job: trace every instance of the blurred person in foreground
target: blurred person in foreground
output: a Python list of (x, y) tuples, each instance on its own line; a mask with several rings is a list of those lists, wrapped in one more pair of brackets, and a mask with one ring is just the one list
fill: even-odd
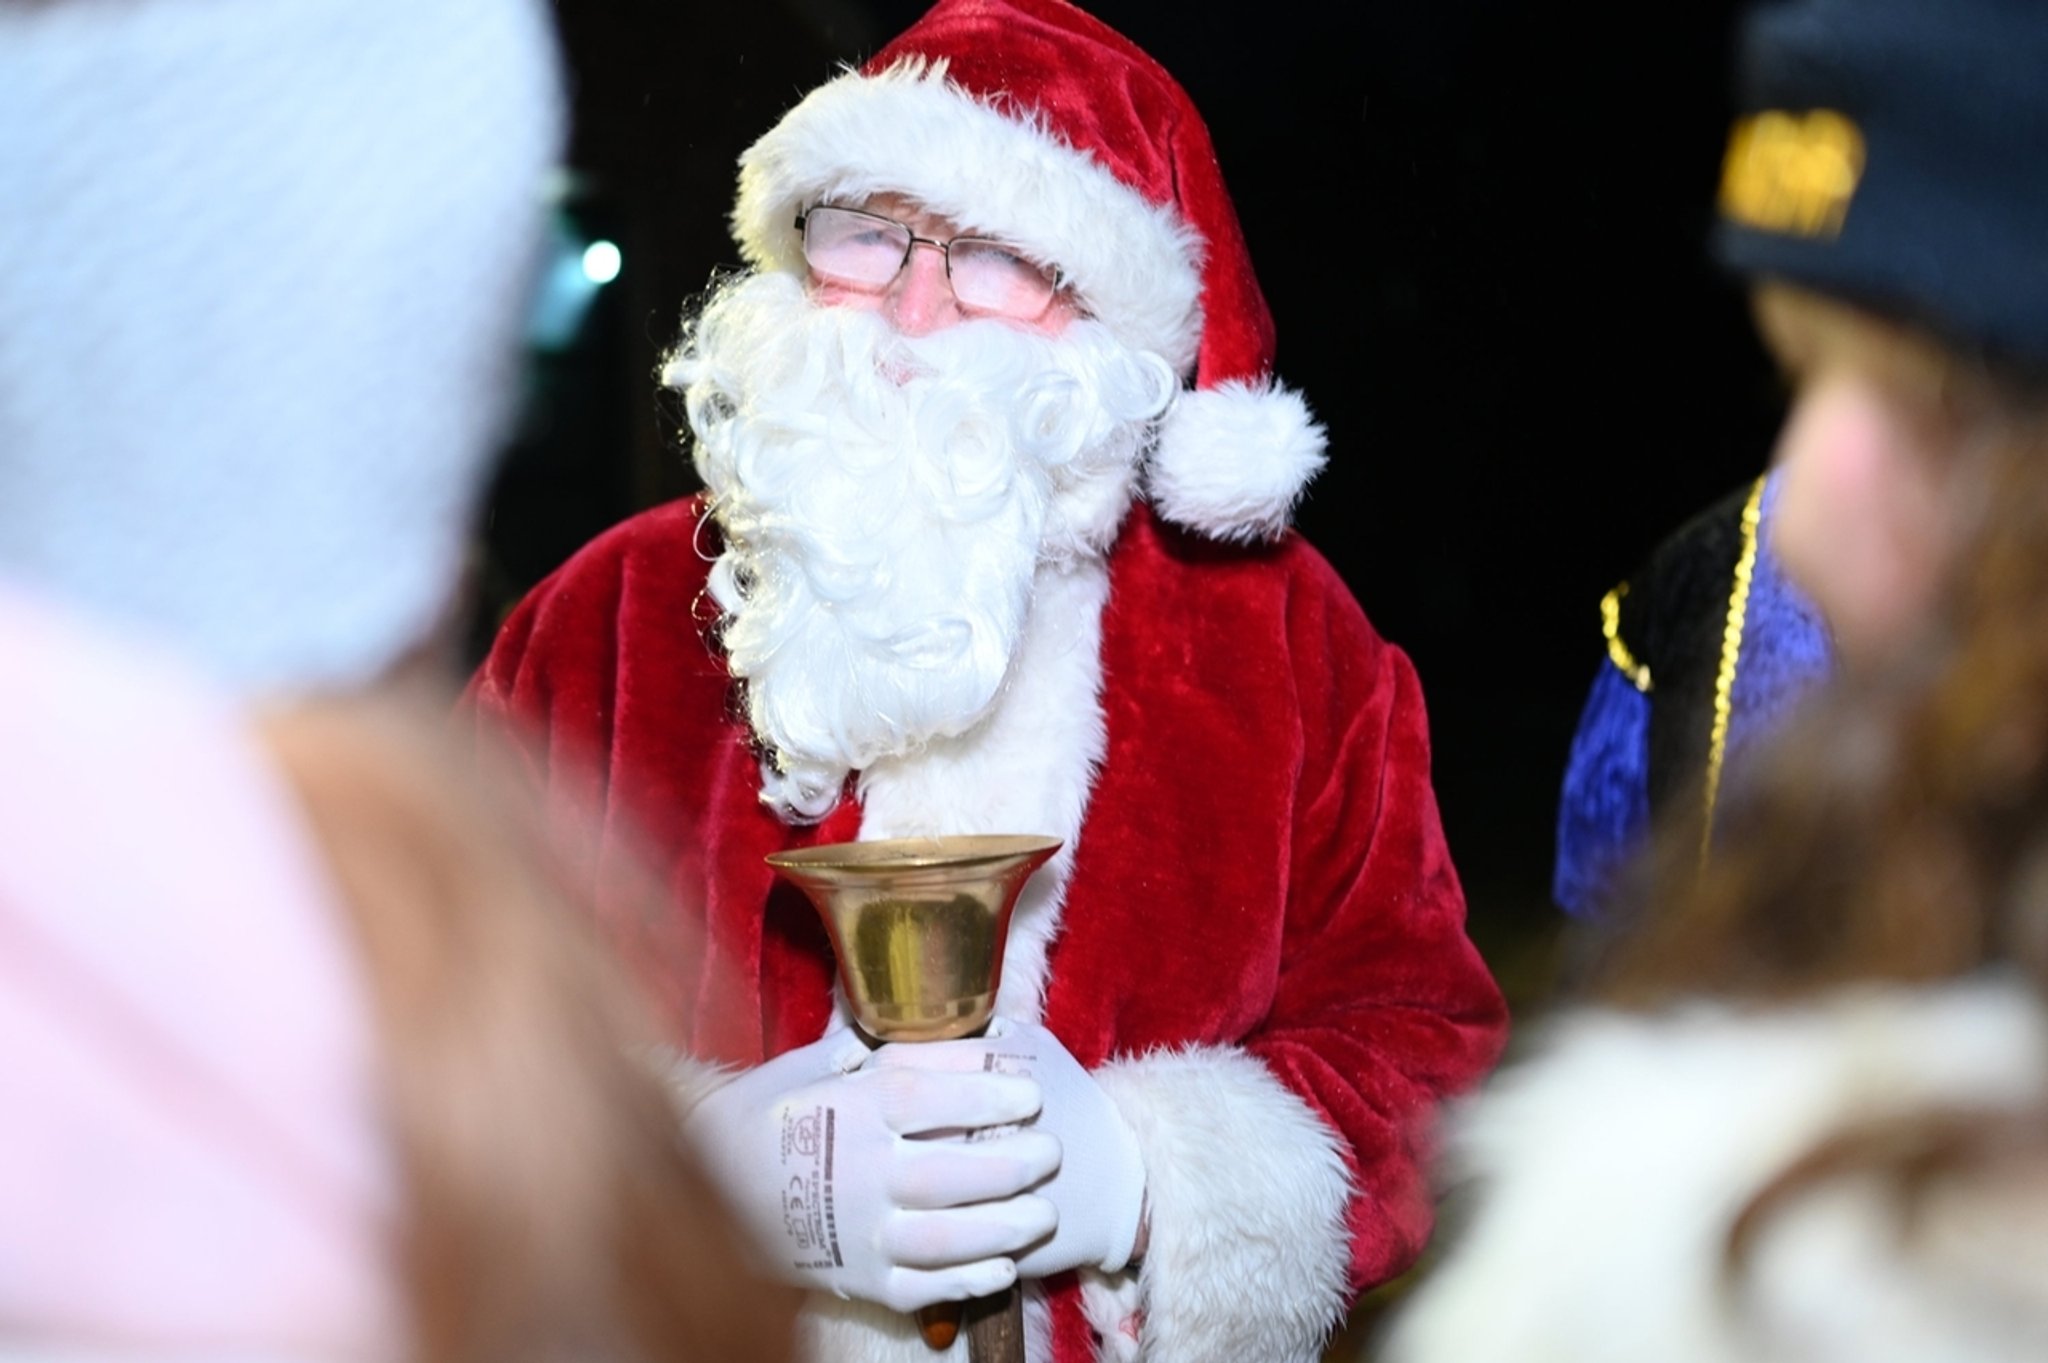
[[(1421, 1170), (1433, 1106), (1490, 1064), (1504, 1028), (1500, 998), (1471, 944), (1430, 786), (1427, 727), (1417, 677), (1288, 519), (1324, 449), (1303, 399), (1272, 380), (1273, 327), (1203, 120), (1179, 84), (1131, 41), (1060, 0), (944, 0), (865, 65), (816, 89), (743, 155), (733, 227), (751, 269), (713, 287), (670, 360), (708, 492), (632, 519), (584, 549), (512, 614), (473, 688), (480, 710), (539, 727), (532, 772), (558, 807), (630, 811), (660, 833), (675, 922), (719, 969), (681, 1020), (691, 1130), (807, 1299), (807, 1348), (820, 1359), (928, 1359), (906, 1310), (1023, 1285), (1031, 1358), (1313, 1360), (1359, 1288), (1399, 1272), (1421, 1248), (1432, 1215)], [(821, 842), (959, 833), (1052, 834), (1065, 848), (1031, 883), (1013, 918), (990, 1038), (866, 1050), (835, 993), (833, 956), (812, 908), (763, 863), (764, 854)], [(836, 1124), (834, 1252), (821, 1254), (783, 1195), (815, 1158), (779, 1139), (788, 1122), (822, 1111)], [(975, 1128), (973, 1144), (901, 1139), (937, 1128)], [(1364, 222), (1326, 224), (1334, 265)], [(603, 891), (609, 848), (598, 846), (589, 870)]]
[(0, 673), (0, 1356), (262, 1358), (348, 1363), (517, 1359), (772, 1360), (786, 1355), (790, 1304), (741, 1274), (736, 1238), (679, 1143), (667, 1090), (646, 1062), (654, 1031), (514, 814), (486, 800), (444, 722), (452, 687), (431, 641), (452, 606), (468, 523), (507, 407), (561, 120), (558, 66), (544, 7), (528, 0), (0, 0)]
[(1802, 0), (1755, 10), (1744, 32), (1743, 101), (1721, 187), (1718, 253), (1753, 284), (1760, 328), (1796, 389), (1776, 459), (1783, 481), (1775, 541), (1787, 570), (1828, 617), (1843, 675), (1726, 802), (1710, 862), (1691, 827), (1663, 840), (1635, 892), (1647, 915), (1607, 966), (1608, 1005), (1566, 1015), (1461, 1118), (1460, 1169), (1472, 1178), (1470, 1222), (1380, 1355), (1398, 1363), (1528, 1359), (1713, 1361), (2039, 1359), (2048, 1349), (2048, 738), (2048, 189), (2039, 172), (2048, 143), (2048, 22), (2025, 0), (1973, 0), (1936, 6), (1896, 0)]

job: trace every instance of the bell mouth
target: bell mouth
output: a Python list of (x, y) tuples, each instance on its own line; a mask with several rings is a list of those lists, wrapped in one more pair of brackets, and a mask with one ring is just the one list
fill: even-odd
[(1061, 839), (1036, 835), (951, 835), (830, 844), (770, 854), (765, 860), (776, 869), (849, 872), (957, 869), (972, 870), (990, 862), (1042, 853), (1049, 856), (1061, 847)]
[(971, 835), (832, 844), (768, 855), (766, 861), (810, 899), (823, 920), (838, 965), (840, 983), (851, 1017), (868, 1036), (885, 1041), (932, 1041), (971, 1035), (985, 1027), (994, 1014), (1010, 918), (1027, 878), (1062, 847), (1059, 838), (1030, 835)]

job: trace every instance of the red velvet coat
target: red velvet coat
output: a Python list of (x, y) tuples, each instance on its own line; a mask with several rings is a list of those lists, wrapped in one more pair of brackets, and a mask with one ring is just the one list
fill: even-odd
[[(1495, 1058), (1505, 1026), (1501, 999), (1463, 931), (1463, 903), (1432, 798), (1423, 698), (1407, 658), (1376, 635), (1333, 570), (1297, 535), (1265, 548), (1226, 547), (1175, 532), (1135, 507), (1110, 558), (1100, 646), (1101, 715), (1108, 734), (1048, 955), (1042, 1019), (1130, 1112), (1156, 1100), (1151, 1126), (1136, 1117), (1152, 1183), (1153, 1245), (1145, 1266), (1144, 1319), (1185, 1341), (1150, 1357), (1307, 1358), (1355, 1291), (1397, 1273), (1417, 1255), (1431, 1220), (1422, 1160), (1428, 1119), (1441, 1096), (1470, 1085)], [(535, 776), (568, 818), (602, 811), (602, 845), (592, 850), (599, 896), (622, 904), (609, 869), (631, 854), (630, 823), (647, 829), (674, 915), (640, 949), (671, 963), (664, 991), (682, 1046), (702, 1058), (749, 1064), (816, 1038), (832, 1014), (832, 957), (812, 910), (762, 862), (775, 849), (855, 836), (860, 811), (845, 807), (816, 830), (792, 830), (758, 801), (758, 761), (704, 628), (711, 618), (693, 501), (640, 515), (596, 541), (538, 588), (509, 618), (471, 692), (480, 707), (524, 724)], [(1070, 1280), (1050, 1284), (1057, 1358), (1086, 1358), (1089, 1335)], [(1336, 1260), (1259, 1247), (1274, 1239), (1328, 1237), (1294, 1213), (1299, 1199), (1324, 1199)], [(1185, 1179), (1183, 1224), (1176, 1224), (1163, 1162), (1209, 1172)], [(1271, 1126), (1275, 1107), (1301, 1110), (1296, 1128)], [(1227, 1170), (1263, 1169), (1273, 1189)]]

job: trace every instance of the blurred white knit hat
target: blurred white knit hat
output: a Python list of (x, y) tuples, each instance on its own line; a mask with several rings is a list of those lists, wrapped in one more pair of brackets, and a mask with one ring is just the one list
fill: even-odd
[(431, 631), (457, 582), (467, 529), (514, 395), (518, 338), (542, 238), (544, 181), (559, 149), (563, 111), (553, 38), (540, 0), (0, 0), (0, 572), (166, 636), (243, 691), (345, 687), (375, 675)]

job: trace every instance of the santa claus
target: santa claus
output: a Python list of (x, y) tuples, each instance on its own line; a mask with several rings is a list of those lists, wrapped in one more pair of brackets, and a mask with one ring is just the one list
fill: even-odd
[[(1060, 0), (945, 0), (870, 62), (813, 92), (743, 156), (733, 228), (752, 268), (715, 288), (686, 325), (665, 377), (683, 395), (704, 494), (632, 519), (580, 552), (509, 618), (472, 692), (481, 709), (525, 728), (536, 777), (565, 809), (600, 805), (616, 832), (589, 855), (601, 895), (651, 836), (668, 894), (662, 959), (690, 1130), (783, 1272), (813, 1288), (809, 1346), (823, 1359), (932, 1359), (904, 1310), (1024, 1283), (1032, 1359), (1313, 1360), (1357, 1291), (1412, 1261), (1431, 1220), (1422, 1164), (1431, 1109), (1491, 1063), (1504, 1027), (1500, 998), (1469, 942), (1429, 783), (1426, 723), (1414, 673), (1288, 520), (1325, 443), (1302, 398), (1271, 380), (1272, 326), (1201, 118), (1172, 77), (1126, 39)], [(964, 833), (1051, 833), (1065, 844), (1018, 904), (991, 1038), (869, 1051), (834, 993), (832, 953), (811, 909), (762, 862), (765, 854), (821, 842)], [(833, 1240), (821, 1249), (789, 1200), (815, 1112), (830, 1117)], [(1028, 1076), (1000, 1073), (993, 1051), (1031, 1056)]]

